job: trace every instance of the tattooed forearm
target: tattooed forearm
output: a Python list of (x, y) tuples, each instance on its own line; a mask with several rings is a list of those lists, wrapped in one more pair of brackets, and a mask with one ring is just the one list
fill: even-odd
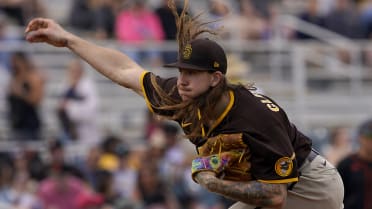
[(221, 180), (212, 176), (208, 175), (204, 175), (199, 177), (198, 182), (203, 186), (210, 191), (217, 193), (229, 198), (246, 203), (252, 205), (266, 207), (276, 208), (280, 208), (284, 202), (286, 197), (286, 186), (283, 184), (272, 184), (262, 183), (257, 181), (245, 182), (240, 182)]
[(285, 196), (286, 191), (283, 189), (283, 185), (275, 184), (266, 184), (254, 181), (247, 183), (227, 181), (222, 181), (218, 179), (214, 179), (216, 180), (208, 182), (207, 187), (210, 191), (215, 192), (235, 200), (243, 202), (248, 204), (265, 207), (276, 206), (283, 203)]

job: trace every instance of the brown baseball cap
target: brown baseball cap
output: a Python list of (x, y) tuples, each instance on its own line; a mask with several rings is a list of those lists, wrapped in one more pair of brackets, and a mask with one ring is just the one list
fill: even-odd
[(171, 67), (187, 69), (193, 70), (208, 71), (219, 71), (224, 74), (226, 74), (227, 68), (227, 62), (226, 55), (222, 47), (214, 41), (207, 39), (196, 39), (189, 42), (184, 48), (179, 55), (178, 61), (174, 63), (166, 64), (165, 63), (164, 67)]

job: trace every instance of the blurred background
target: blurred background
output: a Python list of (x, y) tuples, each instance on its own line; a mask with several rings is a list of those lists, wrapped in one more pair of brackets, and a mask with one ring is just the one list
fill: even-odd
[[(189, 166), (195, 154), (195, 149), (183, 136), (177, 124), (167, 121), (158, 121), (147, 110), (144, 100), (133, 93), (119, 86), (92, 70), (90, 66), (65, 49), (51, 47), (44, 44), (30, 44), (25, 42), (23, 31), (28, 21), (34, 17), (46, 17), (54, 19), (68, 30), (100, 45), (117, 49), (130, 56), (147, 70), (166, 76), (176, 76), (179, 70), (162, 68), (163, 64), (175, 61), (177, 57), (176, 30), (173, 16), (166, 6), (168, 0), (0, 0), (0, 208), (71, 209), (80, 208), (157, 209), (212, 209), (227, 208), (232, 202), (203, 190), (190, 179)], [(202, 14), (204, 20), (220, 20), (209, 25), (220, 32), (220, 36), (214, 38), (225, 47), (228, 58), (228, 76), (231, 82), (254, 83), (258, 90), (275, 100), (287, 113), (290, 119), (303, 132), (313, 139), (314, 147), (335, 164), (359, 147), (354, 133), (359, 123), (372, 117), (372, 49), (370, 40), (372, 36), (372, 0), (366, 0), (190, 0), (190, 13), (194, 15)], [(179, 1), (180, 11), (184, 1)]]

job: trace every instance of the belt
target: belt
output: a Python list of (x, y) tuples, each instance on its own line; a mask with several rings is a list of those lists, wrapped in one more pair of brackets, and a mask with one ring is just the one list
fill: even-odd
[(308, 155), (305, 159), (303, 163), (299, 166), (299, 170), (301, 171), (301, 167), (302, 168), (307, 164), (311, 163), (316, 157), (317, 156), (319, 155), (319, 152), (312, 148), (309, 154)]
[[(303, 163), (302, 164), (299, 168), (299, 178), (301, 175), (301, 170), (302, 170), (301, 168), (307, 163), (309, 164), (310, 163), (319, 155), (319, 152), (312, 148), (310, 152)], [(287, 188), (288, 190), (292, 190), (295, 185), (298, 182), (292, 182), (294, 183), (289, 184)], [(308, 162), (306, 162), (307, 160)]]
[(315, 158), (315, 157), (319, 155), (319, 152), (312, 148), (310, 153), (309, 154), (306, 159), (307, 160), (310, 162), (312, 162)]

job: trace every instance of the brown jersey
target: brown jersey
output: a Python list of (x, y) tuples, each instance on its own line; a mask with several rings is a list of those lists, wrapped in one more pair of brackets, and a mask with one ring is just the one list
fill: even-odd
[[(298, 169), (305, 159), (311, 150), (311, 140), (299, 131), (291, 124), (282, 108), (271, 99), (266, 96), (259, 94), (255, 94), (243, 87), (239, 87), (230, 91), (230, 101), (225, 110), (210, 128), (206, 128), (204, 133), (205, 137), (211, 139), (222, 136), (228, 136), (227, 139), (239, 136), (248, 148), (250, 153), (249, 160), (251, 164), (249, 172), (253, 179), (264, 182), (271, 183), (288, 183), (298, 181)], [(141, 78), (142, 88), (147, 105), (152, 112), (162, 115), (172, 115), (174, 112), (160, 110), (156, 108), (161, 104), (161, 99), (154, 89), (151, 82), (151, 73), (145, 72)], [(166, 92), (169, 92), (176, 87), (177, 78), (162, 78), (157, 75), (156, 79), (159, 86)], [(187, 127), (193, 121), (178, 121), (186, 133), (188, 133)], [(181, 101), (180, 97), (175, 90), (173, 96)]]

